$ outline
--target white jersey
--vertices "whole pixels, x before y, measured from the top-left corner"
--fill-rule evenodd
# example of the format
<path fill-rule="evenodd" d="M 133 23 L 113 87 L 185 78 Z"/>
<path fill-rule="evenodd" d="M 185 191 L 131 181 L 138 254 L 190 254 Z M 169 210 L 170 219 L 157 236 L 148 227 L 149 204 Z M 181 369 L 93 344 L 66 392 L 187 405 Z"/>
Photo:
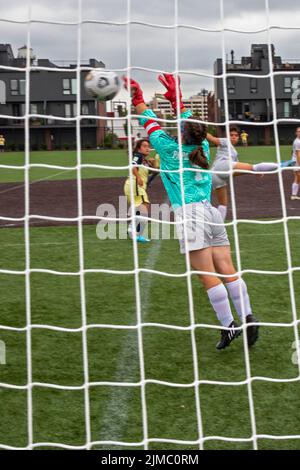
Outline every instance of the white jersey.
<path fill-rule="evenodd" d="M 227 160 L 231 159 L 234 163 L 238 161 L 238 153 L 234 147 L 231 143 L 229 139 L 225 138 L 219 138 L 220 144 L 217 148 L 216 156 L 215 158 L 215 162 L 222 160 Z"/>
<path fill-rule="evenodd" d="M 293 153 L 292 157 L 293 161 L 297 162 L 297 151 L 300 151 L 300 139 L 298 138 L 296 138 L 293 143 Z"/>

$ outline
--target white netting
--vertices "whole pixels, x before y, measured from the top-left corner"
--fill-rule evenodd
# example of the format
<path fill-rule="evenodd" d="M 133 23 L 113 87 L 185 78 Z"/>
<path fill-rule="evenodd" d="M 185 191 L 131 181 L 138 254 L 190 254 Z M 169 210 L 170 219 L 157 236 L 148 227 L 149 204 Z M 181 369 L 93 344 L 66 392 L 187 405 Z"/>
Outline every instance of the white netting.
<path fill-rule="evenodd" d="M 30 113 L 30 71 L 35 70 L 44 70 L 55 71 L 56 69 L 31 64 L 30 56 L 31 36 L 31 8 L 29 3 L 28 17 L 22 21 L 14 21 L 3 18 L 1 21 L 27 25 L 26 103 L 24 117 L 1 115 L 2 119 L 23 119 L 25 127 L 25 166 L 0 165 L 2 169 L 25 170 L 25 217 L 0 217 L 0 219 L 10 222 L 24 222 L 25 236 L 26 267 L 24 271 L 1 269 L 0 274 L 26 275 L 26 327 L 18 328 L 1 325 L 0 330 L 26 332 L 27 346 L 27 385 L 22 386 L 5 383 L 0 383 L 1 388 L 20 390 L 27 390 L 28 444 L 25 449 L 43 446 L 77 449 L 89 449 L 95 445 L 110 445 L 148 448 L 149 443 L 157 442 L 184 445 L 196 445 L 202 450 L 206 441 L 250 442 L 257 450 L 257 440 L 261 438 L 282 440 L 289 439 L 300 439 L 300 435 L 270 435 L 257 433 L 252 386 L 254 381 L 261 381 L 279 383 L 291 383 L 300 381 L 300 361 L 298 361 L 299 373 L 296 377 L 287 379 L 252 376 L 247 341 L 244 341 L 244 353 L 246 369 L 246 380 L 235 381 L 200 380 L 197 345 L 195 335 L 197 328 L 207 328 L 219 331 L 219 326 L 200 323 L 196 324 L 191 280 L 193 275 L 198 273 L 191 269 L 189 258 L 186 254 L 186 272 L 181 274 L 173 274 L 153 269 L 140 267 L 136 239 L 133 237 L 133 250 L 134 270 L 86 269 L 84 259 L 83 220 L 88 219 L 100 220 L 98 216 L 83 215 L 82 187 L 82 170 L 86 168 L 117 170 L 132 169 L 130 164 L 121 167 L 81 163 L 81 115 L 67 118 Z M 299 344 L 298 323 L 295 300 L 293 272 L 300 271 L 300 267 L 293 267 L 288 229 L 288 221 L 300 218 L 287 216 L 282 175 L 282 170 L 278 172 L 283 218 L 263 221 L 237 219 L 234 187 L 231 183 L 231 193 L 233 220 L 227 225 L 232 225 L 237 255 L 238 276 L 249 273 L 262 274 L 271 276 L 288 275 L 293 321 L 289 323 L 261 322 L 261 325 L 284 328 L 293 327 L 296 344 Z M 226 68 L 225 32 L 246 33 L 268 32 L 269 73 L 263 77 L 270 77 L 273 112 L 273 118 L 269 123 L 235 122 L 249 126 L 265 126 L 273 123 L 277 160 L 280 164 L 280 151 L 277 125 L 281 122 L 295 122 L 295 119 L 277 119 L 274 76 L 285 73 L 289 76 L 298 75 L 297 71 L 279 71 L 273 70 L 270 33 L 272 29 L 285 28 L 270 24 L 269 0 L 265 0 L 265 13 L 268 23 L 266 28 L 246 30 L 224 28 L 224 0 L 220 0 L 221 28 L 211 29 L 178 23 L 178 0 L 174 0 L 175 9 L 174 22 L 171 26 L 131 20 L 131 1 L 127 0 L 127 20 L 123 22 L 104 21 L 91 19 L 82 21 L 82 0 L 78 0 L 78 20 L 74 22 L 33 20 L 40 23 L 77 26 L 77 110 L 80 110 L 81 97 L 80 90 L 81 73 L 84 69 L 81 64 L 82 24 L 87 23 L 126 26 L 127 32 L 127 66 L 123 71 L 129 80 L 132 75 L 132 70 L 141 70 L 160 73 L 165 71 L 147 68 L 131 67 L 131 24 L 147 25 L 156 28 L 174 30 L 175 74 L 191 72 L 179 70 L 178 32 L 181 27 L 206 32 L 215 32 L 220 34 L 222 39 L 222 51 L 223 73 L 217 76 L 201 73 L 197 75 L 209 78 L 221 78 L 223 82 L 226 130 L 228 136 L 230 120 L 229 116 L 226 78 L 232 76 L 261 78 L 261 75 L 240 73 L 228 74 Z M 86 444 L 80 446 L 67 445 L 59 442 L 33 442 L 33 408 L 32 391 L 34 387 L 41 387 L 60 390 L 84 390 Z M 92 442 L 89 388 L 101 386 L 139 388 L 141 395 L 143 430 L 143 439 L 139 442 L 129 442 L 105 440 Z M 31 334 L 33 329 L 40 329 L 82 334 L 82 346 L 84 370 L 83 382 L 81 386 L 68 386 L 59 384 L 32 382 L 32 355 Z M 137 331 L 140 372 L 140 380 L 136 382 L 90 382 L 87 337 L 87 331 L 96 328 Z M 169 387 L 194 389 L 198 436 L 196 440 L 185 440 L 154 438 L 149 438 L 146 393 L 145 389 L 147 384 L 159 384 Z M 51 325 L 33 324 L 31 320 L 31 296 L 30 277 L 31 273 L 45 273 L 60 276 L 70 276 L 79 277 L 82 320 L 81 328 L 64 328 Z M 143 328 L 148 326 L 170 330 L 189 331 L 191 336 L 194 377 L 193 383 L 180 383 L 150 379 L 146 379 L 144 359 L 143 338 Z M 86 301 L 85 276 L 89 273 L 104 273 L 114 275 L 135 275 L 136 324 L 132 326 L 108 324 L 88 324 L 86 316 Z M 205 436 L 203 431 L 200 386 L 202 384 L 225 386 L 247 386 L 252 436 L 243 438 L 231 438 L 224 436 Z M 32 219 L 60 222 L 78 222 L 79 272 L 65 272 L 46 269 L 31 269 L 30 250 L 30 223 Z M 145 273 L 173 278 L 186 278 L 190 317 L 190 326 L 184 327 L 161 323 L 143 322 L 140 286 L 140 273 Z M 53 217 L 30 213 L 29 172 L 33 168 L 44 168 L 62 170 L 77 170 L 78 205 L 78 216 L 71 218 Z M 283 224 L 288 269 L 282 271 L 250 269 L 242 269 L 239 245 L 239 236 L 237 227 L 239 222 L 246 222 L 250 224 Z M 30 119 L 35 117 L 76 122 L 77 146 L 77 165 L 73 167 L 67 166 L 30 163 Z M 130 96 L 127 96 L 127 110 L 129 156 L 132 154 L 131 119 L 138 117 L 131 114 Z M 127 222 L 130 218 L 115 218 L 107 217 L 108 221 Z M 1 65 L 0 69 L 24 71 L 24 69 Z M 180 119 L 177 119 L 178 138 L 181 143 Z M 6 449 L 18 448 L 0 443 L 0 447 Z M 179 170 L 182 184 L 183 170 L 181 162 Z M 131 194 L 133 197 L 133 184 L 131 170 Z M 174 120 L 163 120 L 164 123 L 174 123 Z M 84 118 L 95 119 L 94 115 L 90 116 L 85 115 Z M 59 72 L 71 70 L 59 68 Z M 245 339 L 246 330 L 242 327 Z M 149 221 L 158 222 L 150 217 Z M 96 119 L 107 119 L 99 116 Z M 232 170 L 230 174 L 232 184 Z"/>

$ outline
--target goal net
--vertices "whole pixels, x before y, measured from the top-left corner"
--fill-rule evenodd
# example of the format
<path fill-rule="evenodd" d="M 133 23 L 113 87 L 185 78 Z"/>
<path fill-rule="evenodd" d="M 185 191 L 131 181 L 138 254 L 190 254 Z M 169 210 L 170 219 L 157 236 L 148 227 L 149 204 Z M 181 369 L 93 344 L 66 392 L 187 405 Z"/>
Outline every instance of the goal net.
<path fill-rule="evenodd" d="M 132 173 L 133 134 L 137 121 L 128 92 L 121 91 L 127 116 L 93 114 L 85 106 L 83 80 L 91 65 L 82 63 L 88 54 L 103 54 L 106 68 L 146 84 L 145 96 L 152 99 L 157 74 L 169 72 L 181 77 L 184 96 L 206 88 L 219 89 L 223 97 L 214 99 L 215 120 L 199 118 L 219 135 L 229 136 L 231 124 L 246 128 L 249 136 L 256 135 L 255 145 L 240 149 L 242 161 L 289 161 L 293 134 L 299 122 L 297 94 L 300 63 L 279 62 L 272 49 L 274 41 L 278 52 L 290 33 L 295 43 L 299 28 L 289 25 L 290 15 L 281 26 L 279 2 L 268 0 L 254 1 L 252 7 L 218 0 L 210 4 L 193 0 L 156 1 L 142 7 L 137 0 L 107 1 L 66 1 L 59 18 L 48 3 L 27 0 L 26 5 L 1 10 L 0 20 L 9 40 L 20 40 L 19 30 L 25 32 L 25 55 L 18 64 L 0 63 L 0 80 L 7 87 L 1 102 L 1 133 L 9 139 L 20 128 L 24 130 L 24 153 L 11 141 L 11 152 L 0 153 L 2 210 L 0 215 L 3 256 L 0 269 L 3 310 L 0 323 L 0 383 L 3 424 L 0 439 L 1 449 L 63 448 L 68 449 L 300 449 L 300 432 L 298 419 L 300 366 L 297 303 L 299 299 L 299 201 L 290 202 L 288 187 L 292 184 L 293 168 L 281 168 L 260 179 L 254 175 L 235 179 L 230 169 L 231 218 L 226 222 L 238 275 L 247 279 L 250 297 L 260 323 L 260 340 L 252 351 L 247 347 L 247 328 L 242 325 L 242 337 L 223 353 L 216 352 L 214 344 L 220 329 L 187 255 L 179 257 L 178 240 L 153 239 L 147 247 L 129 239 L 98 240 L 95 227 L 98 222 L 125 229 L 131 220 L 136 227 L 136 213 L 97 211 L 97 204 L 109 204 L 123 194 L 124 176 L 129 177 L 132 199 L 135 191 Z M 70 81 L 64 83 L 61 104 L 67 114 L 47 112 L 42 96 L 33 102 L 33 88 L 43 74 L 58 72 Z M 90 151 L 84 140 L 93 124 L 101 136 L 109 122 L 111 133 L 126 126 L 128 149 Z M 73 128 L 76 150 L 33 151 L 32 141 L 43 125 L 50 145 L 58 128 Z M 266 43 L 268 72 L 235 61 L 233 49 L 244 50 L 253 42 Z M 40 47 L 59 55 L 60 49 L 77 51 L 74 66 L 35 60 L 31 51 Z M 234 104 L 235 82 L 240 76 L 251 89 L 257 108 L 267 101 L 268 115 L 259 110 L 252 120 L 250 101 L 241 96 L 239 104 Z M 158 119 L 164 129 L 175 131 L 181 143 L 181 119 L 163 114 Z M 165 220 L 148 214 L 148 228 L 175 227 L 174 219 Z M 156 204 L 168 204 L 158 177 L 152 188 Z M 55 102 L 57 98 L 50 82 L 44 100 Z M 184 197 L 182 157 L 180 160 L 181 192 Z M 221 73 L 211 68 L 218 56 Z M 264 96 L 266 81 L 271 96 Z M 15 110 L 22 104 L 24 113 Z M 23 201 L 22 211 L 17 203 Z"/>

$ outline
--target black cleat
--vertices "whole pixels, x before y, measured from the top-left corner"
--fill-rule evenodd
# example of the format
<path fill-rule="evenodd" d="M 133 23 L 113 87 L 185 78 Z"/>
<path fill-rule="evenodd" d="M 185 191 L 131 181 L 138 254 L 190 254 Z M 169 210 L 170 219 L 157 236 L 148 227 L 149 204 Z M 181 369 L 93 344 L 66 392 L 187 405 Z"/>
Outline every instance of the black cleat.
<path fill-rule="evenodd" d="M 216 348 L 219 350 L 224 349 L 229 346 L 232 341 L 241 334 L 241 330 L 237 330 L 235 329 L 236 327 L 237 329 L 238 325 L 234 320 L 229 326 L 230 329 L 221 331 L 221 338 L 219 342 L 217 343 Z"/>
<path fill-rule="evenodd" d="M 252 314 L 248 314 L 246 318 L 246 323 L 258 323 L 255 325 L 247 326 L 247 336 L 248 346 L 250 347 L 254 345 L 258 339 L 259 335 L 259 331 L 258 333 L 259 327 L 258 321 Z"/>

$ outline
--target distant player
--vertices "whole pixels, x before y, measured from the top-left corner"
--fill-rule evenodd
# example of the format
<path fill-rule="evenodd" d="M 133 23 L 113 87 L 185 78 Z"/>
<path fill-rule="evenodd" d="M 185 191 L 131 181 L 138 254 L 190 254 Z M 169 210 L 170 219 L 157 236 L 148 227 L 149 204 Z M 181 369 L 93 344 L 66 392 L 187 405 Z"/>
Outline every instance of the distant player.
<path fill-rule="evenodd" d="M 208 169 L 210 157 L 209 144 L 206 138 L 207 128 L 200 123 L 188 121 L 193 114 L 184 107 L 179 90 L 180 103 L 177 103 L 177 96 L 174 76 L 165 74 L 158 78 L 168 90 L 164 96 L 170 101 L 174 111 L 180 109 L 182 121 L 181 132 L 182 146 L 164 131 L 156 120 L 156 114 L 146 106 L 140 85 L 135 81 L 131 79 L 130 83 L 124 78 L 125 86 L 129 86 L 132 94 L 132 103 L 135 107 L 135 112 L 140 115 L 140 122 L 145 128 L 148 134 L 151 145 L 160 154 L 161 170 L 161 178 L 171 203 L 174 212 L 181 253 L 187 252 L 193 269 L 199 272 L 199 276 L 207 292 L 208 297 L 221 325 L 226 328 L 222 330 L 221 337 L 216 346 L 217 349 L 225 349 L 239 335 L 238 326 L 233 317 L 229 300 L 230 297 L 241 320 L 244 321 L 243 306 L 246 323 L 250 323 L 247 328 L 248 345 L 252 346 L 257 340 L 259 326 L 252 312 L 250 301 L 245 281 L 237 276 L 235 268 L 232 261 L 229 240 L 220 213 L 210 204 L 211 192 L 211 174 Z M 183 169 L 182 180 L 179 172 L 181 155 Z M 226 276 L 223 283 L 218 273 Z M 184 224 L 186 228 L 186 238 L 183 234 Z M 184 217 L 188 218 L 185 225 L 183 220 Z M 176 303 L 176 298 L 171 300 Z"/>
<path fill-rule="evenodd" d="M 264 172 L 276 170 L 278 167 L 278 163 L 264 163 L 252 164 L 240 162 L 238 160 L 238 153 L 235 147 L 238 144 L 240 136 L 239 129 L 233 125 L 230 129 L 230 139 L 215 137 L 208 133 L 207 136 L 207 140 L 217 146 L 217 150 L 215 159 L 211 169 L 212 171 L 229 172 L 232 163 L 232 168 L 238 170 L 244 170 L 256 172 Z M 218 209 L 222 216 L 225 221 L 227 212 L 228 202 L 227 186 L 230 178 L 229 173 L 223 174 L 214 173 L 212 181 L 213 185 L 213 190 L 215 191 L 218 201 Z M 240 176 L 246 173 L 234 173 L 234 176 Z"/>
<path fill-rule="evenodd" d="M 144 237 L 143 233 L 147 224 L 146 220 L 139 217 L 139 216 L 146 217 L 148 216 L 148 209 L 150 203 L 147 192 L 148 179 L 151 168 L 158 167 L 159 164 L 157 159 L 152 158 L 148 158 L 150 154 L 150 147 L 148 139 L 141 139 L 137 141 L 133 151 L 133 158 L 132 162 L 133 166 L 133 187 L 134 199 L 133 203 L 135 208 L 136 218 L 136 226 L 137 242 L 146 243 L 150 241 L 149 239 Z M 127 197 L 129 204 L 131 204 L 131 197 L 130 178 L 128 177 L 124 186 L 124 192 Z M 128 229 L 128 233 L 131 239 L 133 236 L 133 226 L 130 222 Z"/>
<path fill-rule="evenodd" d="M 248 146 L 248 134 L 243 130 L 241 133 L 241 138 L 243 146 L 246 147 Z"/>
<path fill-rule="evenodd" d="M 5 141 L 6 143 L 4 136 L 2 135 L 0 135 L 0 152 L 4 152 L 5 148 Z"/>
<path fill-rule="evenodd" d="M 300 127 L 297 127 L 296 132 L 296 138 L 293 143 L 293 149 L 292 160 L 297 167 L 300 167 Z M 294 181 L 292 185 L 291 201 L 292 200 L 300 200 L 300 196 L 298 195 L 300 184 L 300 168 L 298 168 L 294 170 Z"/>

